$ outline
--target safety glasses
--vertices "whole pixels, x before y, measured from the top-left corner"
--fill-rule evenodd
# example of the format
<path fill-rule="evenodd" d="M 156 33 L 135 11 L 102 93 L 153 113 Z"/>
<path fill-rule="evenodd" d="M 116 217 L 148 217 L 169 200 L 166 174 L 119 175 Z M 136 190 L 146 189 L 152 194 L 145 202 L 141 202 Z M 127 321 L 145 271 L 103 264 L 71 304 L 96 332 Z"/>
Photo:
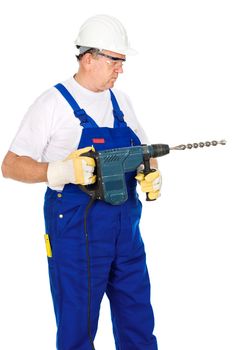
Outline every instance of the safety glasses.
<path fill-rule="evenodd" d="M 117 68 L 122 66 L 125 61 L 126 63 L 126 59 L 124 58 L 115 57 L 110 55 L 105 54 L 101 52 L 97 53 L 97 55 L 107 58 L 106 63 L 112 66 L 113 67 L 117 67 Z"/>

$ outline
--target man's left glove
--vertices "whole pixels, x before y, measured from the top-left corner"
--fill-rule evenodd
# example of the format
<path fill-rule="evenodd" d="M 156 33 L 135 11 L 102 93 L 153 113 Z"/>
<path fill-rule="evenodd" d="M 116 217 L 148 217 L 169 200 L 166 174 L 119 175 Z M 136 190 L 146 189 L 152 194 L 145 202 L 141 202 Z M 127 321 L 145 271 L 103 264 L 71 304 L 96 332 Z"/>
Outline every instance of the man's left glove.
<path fill-rule="evenodd" d="M 95 160 L 90 157 L 84 156 L 82 155 L 95 149 L 92 147 L 84 147 L 86 148 L 79 149 L 71 153 L 66 159 L 61 161 L 57 161 L 49 163 L 47 174 L 48 182 L 48 187 L 56 187 L 64 185 L 70 183 L 84 185 L 92 184 L 96 181 L 96 177 L 97 176 L 93 175 L 95 166 Z"/>
<path fill-rule="evenodd" d="M 139 171 L 136 177 L 135 177 L 139 183 L 143 192 L 147 192 L 150 200 L 154 200 L 158 198 L 161 195 L 160 192 L 161 187 L 162 183 L 162 179 L 160 171 L 157 169 L 155 169 L 156 171 L 151 172 L 145 176 L 142 172 Z"/>

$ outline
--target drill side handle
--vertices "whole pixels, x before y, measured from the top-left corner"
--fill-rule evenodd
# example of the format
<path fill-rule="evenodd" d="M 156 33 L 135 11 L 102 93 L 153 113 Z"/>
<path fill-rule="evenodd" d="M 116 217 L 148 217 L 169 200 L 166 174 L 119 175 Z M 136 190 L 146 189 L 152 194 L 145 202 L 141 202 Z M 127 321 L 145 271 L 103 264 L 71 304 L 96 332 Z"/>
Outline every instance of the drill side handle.
<path fill-rule="evenodd" d="M 145 151 L 143 154 L 143 158 L 144 168 L 143 173 L 145 176 L 150 173 L 156 171 L 156 169 L 151 169 L 150 166 L 150 158 L 153 157 L 155 158 L 163 156 L 169 153 L 170 152 L 170 148 L 169 145 L 165 144 L 154 144 L 150 145 L 145 145 Z M 149 201 L 153 201 L 157 199 L 153 199 L 149 198 L 149 194 L 147 191 L 146 196 L 146 200 Z"/>
<path fill-rule="evenodd" d="M 143 157 L 143 162 L 144 166 L 143 173 L 145 177 L 149 173 L 157 171 L 155 170 L 157 169 L 151 169 L 150 166 L 150 158 L 151 158 L 150 154 L 144 154 Z M 149 192 L 146 192 L 146 201 L 153 201 L 156 199 L 153 199 L 149 198 Z"/>

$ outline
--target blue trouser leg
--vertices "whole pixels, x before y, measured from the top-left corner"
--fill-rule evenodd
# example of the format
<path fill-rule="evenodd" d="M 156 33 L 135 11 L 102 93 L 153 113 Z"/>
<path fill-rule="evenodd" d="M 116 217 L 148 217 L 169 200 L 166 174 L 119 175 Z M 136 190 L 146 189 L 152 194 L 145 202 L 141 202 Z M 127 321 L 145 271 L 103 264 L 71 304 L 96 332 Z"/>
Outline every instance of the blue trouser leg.
<path fill-rule="evenodd" d="M 88 279 L 87 266 L 86 243 L 84 231 L 84 215 L 86 206 L 88 201 L 80 205 L 76 196 L 64 193 L 60 199 L 54 195 L 48 199 L 45 204 L 45 212 L 46 230 L 50 236 L 53 255 L 52 258 L 48 258 L 49 264 L 50 283 L 57 323 L 57 350 L 92 350 L 88 332 Z M 98 202 L 93 205 L 87 219 L 89 242 L 91 277 L 91 332 L 93 340 L 96 333 L 98 323 L 100 304 L 106 288 L 111 264 L 114 257 L 114 252 L 115 246 L 113 238 L 116 234 L 117 223 L 116 222 L 116 214 L 118 208 L 111 208 L 106 217 L 106 210 L 111 207 L 103 202 Z"/>
<path fill-rule="evenodd" d="M 150 294 L 148 273 L 145 263 L 145 256 L 142 248 L 138 251 L 138 255 L 132 256 L 128 259 L 119 259 L 113 264 L 107 289 L 107 294 L 110 301 L 112 317 L 113 329 L 117 350 L 157 350 L 156 339 L 152 334 L 153 330 L 153 315 L 151 306 L 149 302 Z M 125 271 L 125 266 L 128 269 Z"/>
<path fill-rule="evenodd" d="M 117 350 L 157 350 L 157 341 L 153 334 L 154 322 L 153 312 L 150 302 L 150 285 L 146 262 L 144 247 L 140 234 L 138 225 L 140 217 L 140 208 L 136 206 L 132 202 L 132 205 L 128 203 L 122 207 L 121 216 L 121 230 L 118 237 L 117 248 L 117 254 L 111 268 L 107 290 L 107 294 L 110 301 L 114 336 Z"/>
<path fill-rule="evenodd" d="M 53 259 L 49 261 L 50 281 L 57 323 L 57 350 L 92 350 L 88 332 L 88 322 L 87 318 L 88 312 L 88 294 L 87 271 L 85 245 L 85 241 L 81 244 L 75 240 L 69 239 L 56 239 L 52 241 L 52 246 L 54 255 Z M 106 260 L 105 268 L 102 268 L 101 273 L 102 278 L 98 278 L 98 285 L 92 282 L 91 291 L 91 330 L 93 339 L 96 333 L 99 314 L 99 309 L 102 298 L 106 288 L 109 265 Z M 97 273 L 92 267 L 92 274 Z"/>

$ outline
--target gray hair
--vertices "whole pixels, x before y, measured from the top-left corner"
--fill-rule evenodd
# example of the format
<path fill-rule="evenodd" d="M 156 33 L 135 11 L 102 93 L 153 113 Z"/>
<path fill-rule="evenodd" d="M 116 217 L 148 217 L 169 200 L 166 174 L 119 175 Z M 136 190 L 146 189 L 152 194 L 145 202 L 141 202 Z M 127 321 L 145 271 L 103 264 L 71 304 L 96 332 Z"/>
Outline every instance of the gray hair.
<path fill-rule="evenodd" d="M 88 53 L 95 54 L 99 53 L 101 50 L 97 48 L 93 48 L 84 46 L 76 46 L 79 51 L 79 55 L 76 55 L 77 60 L 80 61 L 80 60 L 84 55 L 84 54 Z"/>

